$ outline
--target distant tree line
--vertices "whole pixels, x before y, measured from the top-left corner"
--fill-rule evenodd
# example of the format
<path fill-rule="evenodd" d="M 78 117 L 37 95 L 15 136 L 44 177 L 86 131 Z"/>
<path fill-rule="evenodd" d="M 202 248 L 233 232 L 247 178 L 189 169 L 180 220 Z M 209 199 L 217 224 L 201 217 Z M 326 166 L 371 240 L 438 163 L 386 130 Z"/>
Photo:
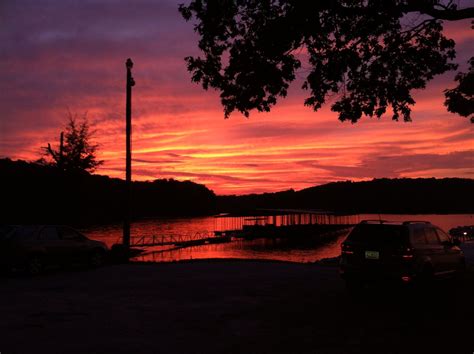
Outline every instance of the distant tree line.
<path fill-rule="evenodd" d="M 34 223 L 69 224 L 79 226 L 119 221 L 123 220 L 125 194 L 124 181 L 120 179 L 90 174 L 84 171 L 65 171 L 53 166 L 48 166 L 22 161 L 13 161 L 9 159 L 0 159 L 0 193 L 4 207 L 0 219 L 0 223 Z M 133 218 L 150 217 L 168 217 L 209 215 L 215 213 L 215 194 L 205 186 L 189 181 L 182 182 L 171 179 L 161 179 L 150 182 L 132 182 L 132 214 Z"/>
<path fill-rule="evenodd" d="M 336 182 L 296 191 L 292 190 L 260 194 L 217 196 L 205 186 L 189 181 L 182 182 L 171 179 L 159 179 L 148 182 L 132 182 L 132 208 L 133 218 L 158 217 L 203 216 L 223 212 L 255 214 L 260 209 L 293 208 L 321 209 L 342 213 L 474 213 L 474 180 L 455 178 L 436 179 L 432 178 L 421 179 L 376 179 L 364 182 Z M 2 198 L 3 210 L 0 217 L 0 223 L 50 223 L 68 224 L 80 226 L 118 222 L 123 219 L 124 190 L 124 180 L 98 175 L 93 175 L 84 171 L 64 171 L 55 166 L 47 166 L 29 162 L 0 159 L 0 194 Z"/>
<path fill-rule="evenodd" d="M 253 194 L 238 196 L 217 196 L 217 208 L 223 212 L 248 213 L 255 209 L 276 208 L 297 208 L 320 209 L 343 213 L 393 213 L 408 214 L 431 213 L 474 213 L 474 179 L 449 178 L 439 179 L 431 178 L 403 179 L 375 179 L 371 181 L 357 182 L 346 181 L 330 183 L 297 191 L 291 190 L 273 193 Z"/>

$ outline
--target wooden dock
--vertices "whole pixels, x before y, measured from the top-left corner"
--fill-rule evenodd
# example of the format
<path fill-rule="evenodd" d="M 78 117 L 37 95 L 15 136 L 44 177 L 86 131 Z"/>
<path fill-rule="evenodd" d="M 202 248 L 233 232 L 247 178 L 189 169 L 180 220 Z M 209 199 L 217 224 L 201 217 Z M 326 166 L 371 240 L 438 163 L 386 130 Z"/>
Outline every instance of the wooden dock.
<path fill-rule="evenodd" d="M 131 245 L 134 247 L 142 247 L 165 246 L 173 246 L 182 247 L 209 244 L 223 243 L 231 241 L 231 237 L 225 234 L 205 231 L 206 232 L 198 232 L 190 234 L 176 235 L 160 235 L 138 236 L 131 237 Z"/>
<path fill-rule="evenodd" d="M 312 238 L 320 238 L 341 233 L 353 227 L 358 221 L 358 215 L 342 215 L 320 210 L 280 209 L 262 209 L 254 212 L 257 216 L 222 214 L 215 216 L 214 231 L 203 231 L 181 235 L 160 235 L 132 236 L 130 242 L 131 246 L 136 247 L 170 246 L 183 247 L 231 242 L 233 238 L 251 239 L 262 238 L 276 239 L 281 238 L 307 239 Z"/>

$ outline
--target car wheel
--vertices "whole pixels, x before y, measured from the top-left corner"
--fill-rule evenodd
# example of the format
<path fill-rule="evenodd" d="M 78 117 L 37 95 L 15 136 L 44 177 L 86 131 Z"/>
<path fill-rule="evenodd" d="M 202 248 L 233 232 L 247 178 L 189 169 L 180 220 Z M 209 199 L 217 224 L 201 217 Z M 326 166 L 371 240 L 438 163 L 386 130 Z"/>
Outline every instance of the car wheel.
<path fill-rule="evenodd" d="M 26 266 L 26 270 L 29 275 L 35 276 L 39 274 L 43 271 L 43 264 L 40 257 L 36 255 L 30 257 L 28 261 Z"/>
<path fill-rule="evenodd" d="M 103 265 L 104 261 L 104 252 L 100 250 L 96 250 L 90 255 L 89 262 L 90 266 L 94 268 L 97 268 Z"/>

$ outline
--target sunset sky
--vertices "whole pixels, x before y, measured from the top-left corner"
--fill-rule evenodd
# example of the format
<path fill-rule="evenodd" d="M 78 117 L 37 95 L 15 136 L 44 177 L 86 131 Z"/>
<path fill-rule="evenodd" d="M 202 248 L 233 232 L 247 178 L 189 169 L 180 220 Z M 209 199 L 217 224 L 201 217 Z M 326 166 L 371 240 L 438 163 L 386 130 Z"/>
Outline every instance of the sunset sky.
<path fill-rule="evenodd" d="M 357 124 L 341 123 L 327 105 L 316 113 L 302 104 L 308 93 L 300 89 L 304 70 L 292 87 L 288 98 L 281 100 L 271 113 L 252 113 L 248 119 L 237 113 L 225 120 L 217 91 L 206 91 L 191 82 L 183 60 L 185 56 L 199 54 L 196 35 L 191 23 L 186 23 L 177 11 L 178 3 L 186 1 L 52 0 L 2 0 L 0 5 L 1 41 L 0 71 L 1 75 L 0 157 L 33 160 L 40 158 L 40 148 L 48 142 L 57 144 L 59 132 L 65 124 L 68 110 L 81 114 L 86 111 L 96 130 L 95 140 L 100 144 L 99 158 L 105 161 L 96 173 L 124 178 L 125 152 L 125 60 L 130 56 L 135 64 L 133 73 L 136 83 L 133 92 L 133 180 L 150 180 L 161 178 L 189 179 L 206 185 L 219 194 L 260 192 L 302 188 L 338 180 L 361 180 L 384 177 L 474 177 L 474 126 L 467 119 L 447 112 L 443 104 L 443 90 L 454 86 L 454 71 L 430 81 L 427 89 L 416 93 L 411 123 L 393 122 L 388 115 L 380 120 L 364 118 Z M 445 33 L 456 41 L 460 70 L 465 70 L 467 61 L 473 55 L 474 33 L 468 20 L 454 23 L 445 23 Z M 473 7 L 474 0 L 461 2 Z"/>

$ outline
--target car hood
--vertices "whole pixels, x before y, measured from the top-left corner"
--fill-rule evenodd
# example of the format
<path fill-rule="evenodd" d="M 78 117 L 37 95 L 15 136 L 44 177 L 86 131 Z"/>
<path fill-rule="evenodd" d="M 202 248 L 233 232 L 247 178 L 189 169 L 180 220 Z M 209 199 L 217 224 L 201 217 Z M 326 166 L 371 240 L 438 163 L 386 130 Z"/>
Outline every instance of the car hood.
<path fill-rule="evenodd" d="M 92 246 L 99 247 L 105 250 L 106 251 L 108 251 L 108 249 L 107 245 L 103 242 L 95 240 L 90 240 L 89 238 L 88 243 Z"/>

